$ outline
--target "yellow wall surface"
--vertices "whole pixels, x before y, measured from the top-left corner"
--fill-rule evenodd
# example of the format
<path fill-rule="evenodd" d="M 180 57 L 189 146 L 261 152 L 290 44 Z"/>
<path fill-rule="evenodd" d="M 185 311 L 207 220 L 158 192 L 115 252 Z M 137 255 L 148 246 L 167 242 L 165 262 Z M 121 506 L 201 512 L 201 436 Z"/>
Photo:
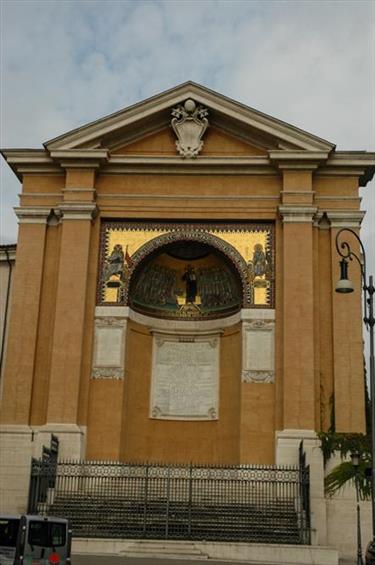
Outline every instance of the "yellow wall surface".
<path fill-rule="evenodd" d="M 338 259 L 334 244 L 335 228 L 313 225 L 313 219 L 285 223 L 278 210 L 280 205 L 316 207 L 318 211 L 355 212 L 359 209 L 358 178 L 326 176 L 308 169 L 285 172 L 274 169 L 268 174 L 146 174 L 111 174 L 92 169 L 63 169 L 55 175 L 25 174 L 21 206 L 49 210 L 60 205 L 97 203 L 97 219 L 63 219 L 59 225 L 21 224 L 18 247 L 1 411 L 3 423 L 41 425 L 48 422 L 75 423 L 87 428 L 87 457 L 93 459 L 118 459 L 136 461 L 223 463 L 274 463 L 275 431 L 286 429 L 328 429 L 331 425 L 335 406 L 337 431 L 364 431 L 364 393 L 360 297 L 358 293 L 348 298 L 334 294 L 334 284 L 338 274 Z M 242 335 L 240 324 L 227 328 L 220 338 L 220 386 L 219 419 L 210 422 L 161 420 L 150 417 L 152 337 L 148 327 L 129 320 L 126 338 L 126 361 L 123 379 L 91 379 L 101 219 L 127 219 L 164 221 L 275 221 L 276 296 L 275 301 L 275 383 L 241 383 Z M 265 151 L 212 127 L 207 133 L 202 156 L 262 156 Z M 115 155 L 176 155 L 175 138 L 170 128 L 116 149 Z"/>
<path fill-rule="evenodd" d="M 239 327 L 228 329 L 220 339 L 220 360 L 219 407 L 220 415 L 218 420 L 197 422 L 193 421 L 159 420 L 150 417 L 150 399 L 152 348 L 152 336 L 146 328 L 134 322 L 129 322 L 128 331 L 126 374 L 124 384 L 123 405 L 119 412 L 123 417 L 120 456 L 122 460 L 137 461 L 162 461 L 186 463 L 190 462 L 211 463 L 234 463 L 240 461 L 239 444 L 240 404 L 240 361 L 241 335 Z M 120 399 L 112 400 L 104 412 L 97 409 L 101 401 L 99 397 L 95 404 L 90 400 L 90 412 L 96 415 L 96 426 L 100 426 L 100 422 L 108 419 L 109 414 L 114 413 L 114 419 L 118 418 L 115 411 L 119 405 Z M 89 447 L 93 443 L 91 425 L 89 435 Z M 91 446 L 87 455 L 98 453 Z M 114 389 L 108 384 L 108 391 Z M 94 384 L 94 389 L 99 385 Z M 101 387 L 105 389 L 105 383 Z"/>
<path fill-rule="evenodd" d="M 219 130 L 212 127 L 206 131 L 204 145 L 201 154 L 202 156 L 217 155 L 266 155 L 267 151 L 254 146 Z M 113 151 L 113 154 L 120 155 L 132 154 L 137 155 L 176 155 L 175 136 L 172 127 L 156 133 L 150 135 L 140 140 L 128 144 Z"/>

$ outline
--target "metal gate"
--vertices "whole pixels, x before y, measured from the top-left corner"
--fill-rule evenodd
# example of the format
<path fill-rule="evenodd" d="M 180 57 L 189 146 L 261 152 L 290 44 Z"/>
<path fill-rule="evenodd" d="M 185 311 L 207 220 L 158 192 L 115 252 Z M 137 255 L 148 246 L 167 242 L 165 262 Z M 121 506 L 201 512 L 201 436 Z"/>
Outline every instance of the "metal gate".
<path fill-rule="evenodd" d="M 43 460 L 33 460 L 31 475 L 28 512 L 65 517 L 71 521 L 74 535 L 81 537 L 131 538 L 236 541 L 303 544 L 310 543 L 309 469 L 305 464 L 301 449 L 300 465 L 296 467 L 252 466 L 224 466 L 220 467 L 196 465 L 132 464 L 118 462 L 60 461 L 57 465 Z"/>

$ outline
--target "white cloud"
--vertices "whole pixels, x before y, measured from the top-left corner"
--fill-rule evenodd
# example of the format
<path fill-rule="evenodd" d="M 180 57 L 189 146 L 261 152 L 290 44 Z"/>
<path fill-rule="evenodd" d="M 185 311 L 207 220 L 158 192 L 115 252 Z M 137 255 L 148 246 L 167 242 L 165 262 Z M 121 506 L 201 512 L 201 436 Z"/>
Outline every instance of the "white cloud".
<path fill-rule="evenodd" d="M 1 49 L 2 54 L 0 143 L 2 147 L 41 147 L 42 142 L 182 82 L 191 79 L 256 108 L 336 143 L 339 149 L 375 149 L 375 46 L 374 42 L 375 4 L 370 1 L 254 2 L 208 0 L 204 2 L 171 0 L 159 1 L 60 1 L 6 0 L 2 2 Z M 2 204 L 1 231 L 5 241 L 16 240 L 16 222 L 11 207 L 17 204 L 18 183 L 2 162 Z M 364 192 L 364 206 L 369 210 L 362 236 L 370 249 L 370 262 L 374 254 L 374 245 L 375 187 L 373 183 Z"/>

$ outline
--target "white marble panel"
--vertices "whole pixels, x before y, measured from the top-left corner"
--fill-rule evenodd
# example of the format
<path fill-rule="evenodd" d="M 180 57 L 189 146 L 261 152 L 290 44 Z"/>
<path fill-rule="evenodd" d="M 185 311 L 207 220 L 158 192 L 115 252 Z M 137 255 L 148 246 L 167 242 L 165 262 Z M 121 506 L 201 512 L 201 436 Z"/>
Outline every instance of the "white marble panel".
<path fill-rule="evenodd" d="M 97 378 L 123 378 L 124 370 L 125 344 L 126 319 L 123 319 L 111 316 L 108 316 L 95 319 L 95 332 L 94 341 L 93 362 L 92 377 Z"/>
<path fill-rule="evenodd" d="M 151 417 L 161 419 L 204 420 L 213 420 L 218 418 L 219 359 L 219 335 L 193 336 L 179 336 L 154 333 L 151 399 Z"/>
<path fill-rule="evenodd" d="M 111 327 L 98 327 L 96 335 L 96 351 L 95 366 L 120 366 L 122 361 L 122 350 L 123 328 Z"/>
<path fill-rule="evenodd" d="M 245 382 L 267 383 L 274 382 L 275 360 L 274 362 L 275 352 L 275 347 L 274 320 L 268 320 L 260 319 L 246 322 L 243 322 L 242 330 L 243 332 L 243 339 L 242 380 Z"/>

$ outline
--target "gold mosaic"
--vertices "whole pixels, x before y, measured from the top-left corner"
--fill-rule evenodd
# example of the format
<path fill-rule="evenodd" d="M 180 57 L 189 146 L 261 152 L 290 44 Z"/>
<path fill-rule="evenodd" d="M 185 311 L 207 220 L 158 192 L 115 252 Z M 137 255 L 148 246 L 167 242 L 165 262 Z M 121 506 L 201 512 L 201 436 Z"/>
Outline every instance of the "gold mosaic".
<path fill-rule="evenodd" d="M 272 307 L 274 291 L 274 232 L 272 223 L 221 224 L 179 223 L 146 223 L 105 221 L 102 225 L 100 264 L 100 274 L 98 284 L 98 304 L 126 304 L 138 309 L 170 317 L 184 317 L 188 311 L 192 317 L 218 316 L 243 307 Z M 191 273 L 195 279 L 196 291 L 191 293 L 185 280 Z"/>

